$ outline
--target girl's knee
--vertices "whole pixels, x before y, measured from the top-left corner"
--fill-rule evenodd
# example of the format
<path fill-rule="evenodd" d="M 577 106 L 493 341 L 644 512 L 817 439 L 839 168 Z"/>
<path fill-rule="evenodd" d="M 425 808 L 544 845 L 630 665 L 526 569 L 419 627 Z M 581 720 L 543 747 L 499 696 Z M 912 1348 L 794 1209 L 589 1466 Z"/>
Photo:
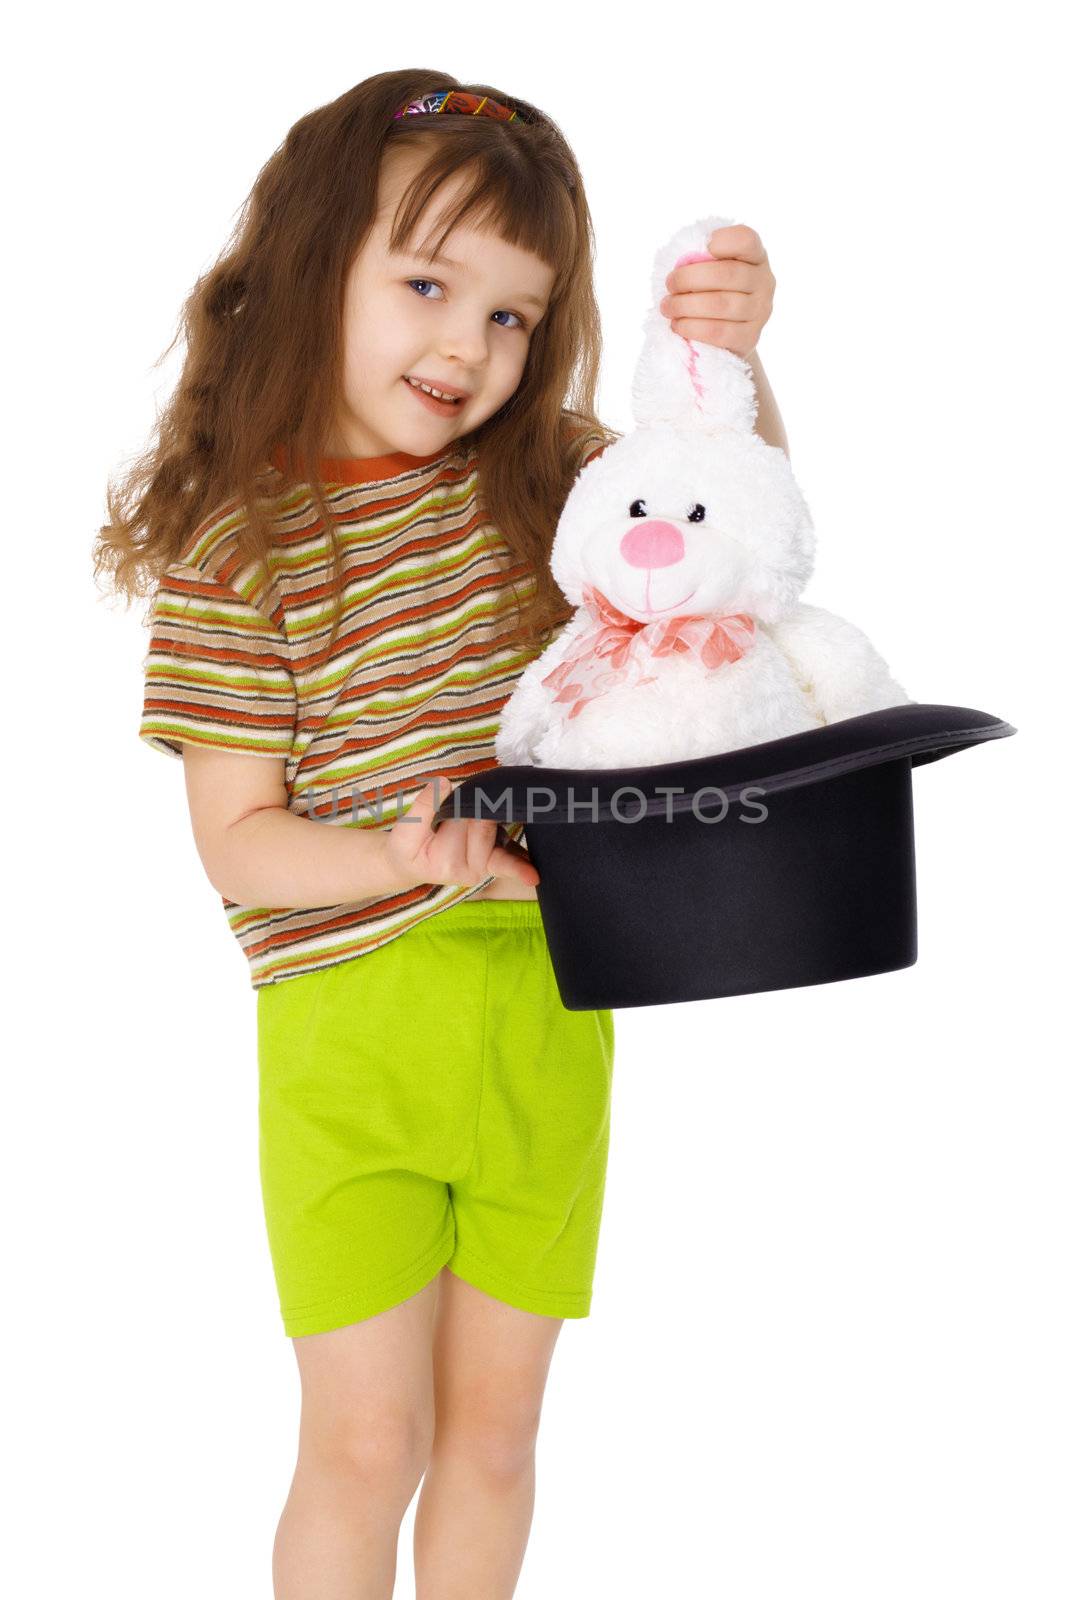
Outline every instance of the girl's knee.
<path fill-rule="evenodd" d="M 540 1400 L 532 1397 L 520 1398 L 508 1393 L 495 1394 L 490 1391 L 479 1396 L 469 1395 L 467 1404 L 452 1413 L 438 1432 L 435 1448 L 442 1453 L 459 1453 L 473 1466 L 490 1477 L 508 1479 L 525 1473 L 534 1457 L 541 1413 Z"/>
<path fill-rule="evenodd" d="M 433 1419 L 422 1412 L 407 1409 L 371 1408 L 356 1415 L 301 1417 L 300 1454 L 305 1464 L 336 1477 L 344 1477 L 365 1489 L 391 1496 L 416 1487 L 427 1467 L 433 1442 Z"/>
<path fill-rule="evenodd" d="M 417 1485 L 428 1461 L 434 1433 L 434 1395 L 432 1353 L 436 1280 L 421 1292 L 387 1312 L 326 1334 L 294 1340 L 301 1380 L 300 1454 L 323 1469 L 375 1487 Z"/>

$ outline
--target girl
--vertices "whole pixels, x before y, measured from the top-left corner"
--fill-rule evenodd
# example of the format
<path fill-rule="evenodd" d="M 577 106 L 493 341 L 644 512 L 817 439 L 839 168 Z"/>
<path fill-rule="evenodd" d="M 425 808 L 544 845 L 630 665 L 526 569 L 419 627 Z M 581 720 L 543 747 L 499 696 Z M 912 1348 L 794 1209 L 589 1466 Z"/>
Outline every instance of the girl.
<path fill-rule="evenodd" d="M 399 1525 L 421 1480 L 413 1547 L 419 1597 L 513 1595 L 532 1521 L 535 1440 L 547 1371 L 563 1319 L 588 1315 L 606 1173 L 614 1037 L 612 1012 L 567 1012 L 555 986 L 521 824 L 431 819 L 454 785 L 493 765 L 497 718 L 517 678 L 572 614 L 548 569 L 555 522 L 578 469 L 614 436 L 594 414 L 600 338 L 586 197 L 573 155 L 553 122 L 528 104 L 436 71 L 383 72 L 300 120 L 259 174 L 228 250 L 195 287 L 184 310 L 186 364 L 152 447 L 110 496 L 96 555 L 125 594 L 152 592 L 141 738 L 182 760 L 195 845 L 247 958 L 257 999 L 260 1159 L 266 1226 L 284 1329 L 293 1339 L 303 1395 L 298 1456 L 272 1559 L 277 1600 L 391 1595 Z M 785 445 L 773 400 L 753 352 L 775 284 L 757 235 L 742 226 L 715 234 L 720 260 L 680 268 L 662 308 L 677 329 L 753 359 L 764 438 Z"/>

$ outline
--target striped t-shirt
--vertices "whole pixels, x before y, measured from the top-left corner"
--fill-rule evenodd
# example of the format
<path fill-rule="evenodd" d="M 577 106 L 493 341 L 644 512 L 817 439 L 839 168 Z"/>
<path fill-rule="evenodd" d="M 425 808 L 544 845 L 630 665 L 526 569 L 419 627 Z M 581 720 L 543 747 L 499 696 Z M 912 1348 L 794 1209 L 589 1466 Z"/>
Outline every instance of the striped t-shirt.
<path fill-rule="evenodd" d="M 475 451 L 460 440 L 425 458 L 403 453 L 323 461 L 324 490 L 342 549 L 342 615 L 337 640 L 326 656 L 334 605 L 330 543 L 305 483 L 295 485 L 276 501 L 270 572 L 244 558 L 235 540 L 242 516 L 239 502 L 229 502 L 200 525 L 178 561 L 167 568 L 152 599 L 140 736 L 152 747 L 180 758 L 183 742 L 284 760 L 288 810 L 331 826 L 389 827 L 431 778 L 445 774 L 454 786 L 498 763 L 493 748 L 502 709 L 535 651 L 499 643 L 500 609 L 515 598 L 498 564 L 502 559 L 521 598 L 529 595 L 529 569 L 513 560 L 479 504 Z M 241 905 L 222 897 L 225 914 L 249 961 L 253 989 L 363 955 L 486 885 L 489 876 L 476 885 L 421 885 L 348 903 L 303 910 Z M 583 438 L 580 467 L 604 446 L 604 435 Z M 510 823 L 506 834 L 521 843 L 522 823 Z"/>

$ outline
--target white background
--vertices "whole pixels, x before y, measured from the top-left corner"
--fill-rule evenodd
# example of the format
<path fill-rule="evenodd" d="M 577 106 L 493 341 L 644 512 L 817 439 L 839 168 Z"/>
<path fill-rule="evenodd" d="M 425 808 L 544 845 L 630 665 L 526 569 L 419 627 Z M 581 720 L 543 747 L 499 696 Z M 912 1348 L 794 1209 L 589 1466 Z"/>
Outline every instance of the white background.
<path fill-rule="evenodd" d="M 144 442 L 179 367 L 152 365 L 174 335 L 178 305 L 221 248 L 257 171 L 297 118 L 373 72 L 418 64 L 498 85 L 549 110 L 574 146 L 592 199 L 606 346 L 600 414 L 625 429 L 653 252 L 680 224 L 712 212 L 752 224 L 765 240 L 779 288 L 761 351 L 820 540 L 809 598 L 863 626 L 914 699 L 978 707 L 1014 722 L 1019 735 L 915 770 L 920 958 L 912 969 L 849 983 L 617 1014 L 612 1150 L 592 1317 L 564 1324 L 550 1376 L 539 1440 L 537 1502 L 519 1600 L 623 1595 L 835 1600 L 1059 1600 L 1067 1587 L 1063 1534 L 1065 1385 L 1061 874 L 1063 228 L 1059 58 L 1037 6 L 692 6 L 581 14 L 572 5 L 367 8 L 307 5 L 103 6 L 40 17 L 14 46 L 5 88 L 9 444 L 6 580 L 9 630 L 8 1037 L 3 1172 L 6 1428 L 16 1481 L 3 1554 L 19 1596 L 270 1597 L 270 1549 L 295 1457 L 298 1373 L 277 1309 L 257 1182 L 255 1001 L 245 961 L 195 853 L 179 766 L 140 743 L 142 620 L 93 587 L 90 554 L 108 480 Z M 402 1529 L 396 1595 L 410 1598 L 412 1503 Z"/>

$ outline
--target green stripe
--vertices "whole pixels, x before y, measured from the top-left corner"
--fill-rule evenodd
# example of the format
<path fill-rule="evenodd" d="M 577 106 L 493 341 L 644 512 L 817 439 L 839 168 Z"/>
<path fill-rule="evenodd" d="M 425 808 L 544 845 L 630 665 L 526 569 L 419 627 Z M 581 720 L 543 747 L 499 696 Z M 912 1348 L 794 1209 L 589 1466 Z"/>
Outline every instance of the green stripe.
<path fill-rule="evenodd" d="M 170 663 L 156 656 L 147 679 L 149 683 L 161 681 L 186 684 L 192 687 L 217 688 L 223 691 L 244 689 L 253 690 L 262 695 L 292 700 L 291 680 L 272 683 L 268 682 L 268 674 L 273 672 L 277 678 L 287 672 L 283 667 L 271 668 L 264 666 L 260 675 L 251 677 L 229 676 L 214 672 L 206 668 L 184 668 Z"/>
<path fill-rule="evenodd" d="M 475 495 L 474 485 L 468 480 L 453 493 L 428 499 L 420 499 L 393 516 L 378 516 L 363 524 L 344 523 L 336 530 L 339 546 L 346 552 L 354 546 L 367 543 L 376 537 L 381 538 L 403 531 L 425 518 L 429 510 L 463 511 L 473 502 Z M 273 557 L 273 566 L 278 570 L 300 574 L 314 558 L 307 551 L 296 552 L 290 557 L 283 551 Z M 307 530 L 307 539 L 316 541 L 316 547 L 325 553 L 329 548 L 325 533 L 320 530 Z M 481 530 L 476 528 L 467 531 L 474 535 Z"/>
<path fill-rule="evenodd" d="M 524 660 L 521 655 L 502 662 L 489 663 L 484 670 L 465 672 L 453 668 L 444 680 L 437 677 L 430 686 L 430 695 L 436 694 L 446 687 L 463 686 L 482 686 L 494 677 L 508 674 Z M 391 709 L 394 714 L 401 715 L 416 704 L 422 696 L 415 690 L 408 696 L 390 701 L 375 700 L 364 703 L 360 708 L 361 717 L 379 710 L 386 712 Z M 328 732 L 352 721 L 352 706 L 350 704 L 329 714 L 315 730 L 316 734 Z"/>
<path fill-rule="evenodd" d="M 356 955 L 375 943 L 387 942 L 380 939 L 381 929 L 380 924 L 375 930 L 365 933 L 362 938 L 352 938 L 343 943 L 306 953 L 302 962 L 293 950 L 277 959 L 257 966 L 257 973 L 266 978 L 276 972 L 284 970 L 296 976 L 303 968 Z M 406 930 L 424 919 L 428 913 L 424 905 L 413 915 L 388 929 L 389 936 L 399 937 Z M 434 911 L 444 909 L 451 901 L 435 904 Z"/>
<path fill-rule="evenodd" d="M 141 737 L 169 738 L 179 743 L 187 739 L 220 747 L 239 750 L 253 743 L 258 752 L 267 751 L 284 757 L 288 755 L 291 745 L 290 739 L 280 739 L 276 732 L 265 729 L 261 740 L 257 738 L 254 730 L 248 729 L 243 736 L 233 737 L 217 733 L 198 723 L 185 724 L 158 720 L 148 717 L 142 719 L 140 730 Z"/>
<path fill-rule="evenodd" d="M 448 618 L 442 619 L 438 626 L 428 632 L 423 631 L 398 637 L 392 635 L 377 649 L 371 649 L 360 658 L 359 666 L 376 662 L 391 655 L 402 653 L 416 643 L 427 644 L 437 639 L 458 633 L 470 621 L 476 618 L 493 616 L 499 609 L 490 599 L 476 605 L 470 605 L 458 613 L 452 613 Z"/>
<path fill-rule="evenodd" d="M 458 553 L 454 560 L 441 560 L 435 557 L 426 566 L 406 566 L 392 576 L 386 575 L 378 582 L 367 587 L 352 590 L 345 599 L 342 608 L 342 623 L 346 622 L 363 607 L 368 606 L 391 593 L 414 585 L 420 588 L 428 588 L 428 578 L 440 575 L 448 575 L 455 571 L 475 564 L 476 557 L 467 549 Z M 287 634 L 295 641 L 322 629 L 327 612 L 321 612 L 314 617 L 303 620 L 295 616 L 287 624 Z M 315 604 L 328 606 L 330 602 L 317 602 L 305 601 L 307 605 Z M 529 585 L 533 581 L 527 577 L 524 581 Z M 297 604 L 301 603 L 298 596 L 294 598 Z"/>
<path fill-rule="evenodd" d="M 285 647 L 281 635 L 268 618 L 258 612 L 246 613 L 236 607 L 227 608 L 225 602 L 205 600 L 197 596 L 167 598 L 162 592 L 156 604 L 156 613 L 159 618 L 175 621 L 215 622 L 253 634 L 267 634 L 277 639 L 280 645 Z"/>
<path fill-rule="evenodd" d="M 421 740 L 399 746 L 391 752 L 390 763 L 398 767 L 413 757 L 424 754 L 448 744 L 468 744 L 479 735 L 487 739 L 494 738 L 499 724 L 492 722 L 469 729 L 459 730 L 453 724 Z M 319 787 L 327 788 L 340 786 L 343 779 L 351 780 L 364 773 L 377 770 L 377 762 L 373 759 L 362 762 L 346 758 L 349 763 L 343 767 L 326 769 L 316 772 L 312 781 L 305 786 L 296 783 L 291 792 L 294 797 Z M 382 778 L 387 780 L 388 774 L 382 773 Z"/>

